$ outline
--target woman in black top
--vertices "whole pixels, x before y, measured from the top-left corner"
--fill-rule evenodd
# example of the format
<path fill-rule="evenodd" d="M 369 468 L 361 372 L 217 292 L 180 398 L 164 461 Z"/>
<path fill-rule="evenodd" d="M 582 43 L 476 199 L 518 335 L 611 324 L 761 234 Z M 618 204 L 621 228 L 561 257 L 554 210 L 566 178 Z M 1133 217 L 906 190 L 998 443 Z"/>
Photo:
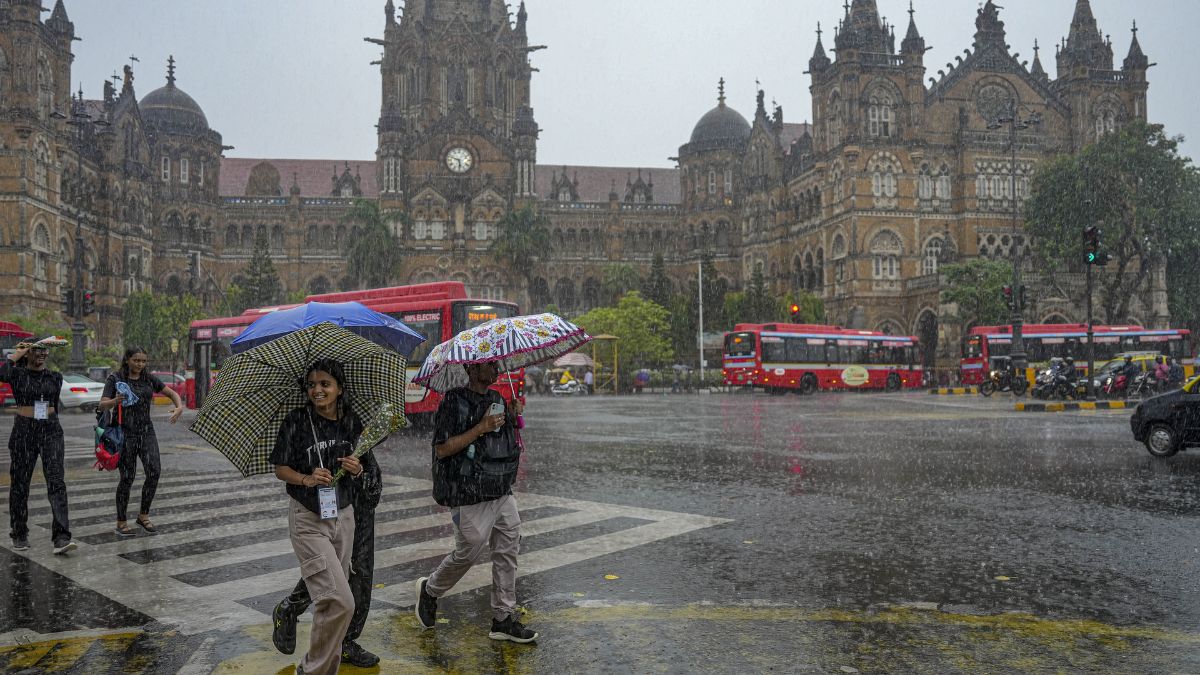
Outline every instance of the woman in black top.
<path fill-rule="evenodd" d="M 76 548 L 69 529 L 68 506 L 65 482 L 64 434 L 58 418 L 61 407 L 60 395 L 63 379 L 61 373 L 49 370 L 46 365 L 48 350 L 45 345 L 29 345 L 23 343 L 17 346 L 9 360 L 5 359 L 0 366 L 0 381 L 10 384 L 17 405 L 13 428 L 9 439 L 11 488 L 9 496 L 10 534 L 14 551 L 28 550 L 28 500 L 30 483 L 35 464 L 40 456 L 53 518 L 52 529 L 53 552 L 62 556 Z"/>
<path fill-rule="evenodd" d="M 354 598 L 348 580 L 352 545 L 355 533 L 353 495 L 365 467 L 352 455 L 354 441 L 362 434 L 363 424 L 345 402 L 344 373 L 340 363 L 321 359 L 309 367 L 304 380 L 308 404 L 290 412 L 281 427 L 270 461 L 274 464 L 276 477 L 285 482 L 289 501 L 289 536 L 300 566 L 301 575 L 314 602 L 314 610 L 309 649 L 296 671 L 308 673 L 335 673 L 341 660 L 341 645 L 355 608 Z M 340 466 L 354 479 L 341 479 L 332 487 L 334 470 Z"/>
<path fill-rule="evenodd" d="M 145 475 L 142 488 L 140 510 L 135 522 L 150 534 L 156 534 L 157 530 L 149 519 L 149 512 L 161 472 L 160 452 L 150 414 L 154 394 L 165 392 L 175 406 L 168 418 L 172 424 L 177 422 L 183 410 L 182 400 L 174 390 L 167 389 L 159 379 L 145 371 L 148 361 L 147 351 L 139 347 L 130 347 L 125 350 L 119 369 L 107 378 L 99 406 L 100 410 L 111 411 L 120 406 L 121 425 L 125 432 L 125 444 L 120 453 L 118 466 L 119 478 L 116 494 L 116 533 L 123 537 L 133 536 L 134 532 L 127 526 L 126 515 L 131 487 L 136 475 L 137 462 L 140 457 Z M 127 398 L 117 390 L 118 381 L 126 383 L 138 401 L 132 405 L 123 405 Z M 112 412 L 113 420 L 118 419 L 117 412 Z"/>

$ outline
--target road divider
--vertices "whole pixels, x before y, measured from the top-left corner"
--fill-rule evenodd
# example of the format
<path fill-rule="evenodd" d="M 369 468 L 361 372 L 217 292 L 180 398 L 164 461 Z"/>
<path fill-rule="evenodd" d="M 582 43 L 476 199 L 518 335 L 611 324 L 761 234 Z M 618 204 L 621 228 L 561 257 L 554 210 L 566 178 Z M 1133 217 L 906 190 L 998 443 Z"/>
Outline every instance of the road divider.
<path fill-rule="evenodd" d="M 1015 410 L 1019 412 L 1059 412 L 1085 410 L 1124 410 L 1135 406 L 1137 402 L 1118 401 L 1082 401 L 1078 402 L 1025 403 L 1015 403 Z"/>
<path fill-rule="evenodd" d="M 949 387 L 933 388 L 929 390 L 929 393 L 933 395 L 974 395 L 979 393 L 978 388 L 973 386 L 971 387 Z"/>

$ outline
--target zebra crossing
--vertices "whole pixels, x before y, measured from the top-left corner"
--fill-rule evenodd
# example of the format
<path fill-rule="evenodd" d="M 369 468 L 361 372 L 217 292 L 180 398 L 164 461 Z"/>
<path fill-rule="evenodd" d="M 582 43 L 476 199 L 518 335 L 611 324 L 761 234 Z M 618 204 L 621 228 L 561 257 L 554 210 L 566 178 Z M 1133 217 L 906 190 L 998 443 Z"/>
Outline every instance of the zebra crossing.
<path fill-rule="evenodd" d="M 124 539 L 113 532 L 116 474 L 102 473 L 68 482 L 72 533 L 80 548 L 68 558 L 49 554 L 49 510 L 44 483 L 33 483 L 29 501 L 31 550 L 18 553 L 83 586 L 188 635 L 268 622 L 271 606 L 298 581 L 298 571 L 287 533 L 286 498 L 280 482 L 270 475 L 240 480 L 226 471 L 218 473 L 169 474 L 160 481 L 152 515 L 159 534 L 151 537 L 129 522 L 138 536 Z M 527 493 L 517 493 L 523 521 L 520 575 L 530 575 L 727 522 L 706 516 Z M 386 476 L 383 497 L 376 511 L 376 541 L 374 611 L 413 604 L 411 581 L 427 573 L 454 546 L 448 513 L 432 501 L 430 480 Z M 459 593 L 491 585 L 490 563 L 475 566 L 451 592 Z M 133 485 L 130 507 L 136 513 L 141 480 Z M 7 488 L 0 490 L 0 504 L 6 504 Z M 0 546 L 11 548 L 11 542 L 3 537 Z"/>

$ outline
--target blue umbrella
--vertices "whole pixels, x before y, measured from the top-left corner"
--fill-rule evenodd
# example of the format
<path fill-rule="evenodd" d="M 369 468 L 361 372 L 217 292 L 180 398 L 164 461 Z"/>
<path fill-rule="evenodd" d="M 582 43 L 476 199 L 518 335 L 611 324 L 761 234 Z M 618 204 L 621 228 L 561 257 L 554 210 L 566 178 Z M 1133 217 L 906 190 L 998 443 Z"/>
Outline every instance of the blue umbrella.
<path fill-rule="evenodd" d="M 232 351 L 236 354 L 296 331 L 325 322 L 331 322 L 375 343 L 393 350 L 407 358 L 416 347 L 426 341 L 426 337 L 410 328 L 402 322 L 387 315 L 370 309 L 357 302 L 328 303 L 310 302 L 290 309 L 277 311 L 266 314 L 252 323 L 231 343 Z"/>

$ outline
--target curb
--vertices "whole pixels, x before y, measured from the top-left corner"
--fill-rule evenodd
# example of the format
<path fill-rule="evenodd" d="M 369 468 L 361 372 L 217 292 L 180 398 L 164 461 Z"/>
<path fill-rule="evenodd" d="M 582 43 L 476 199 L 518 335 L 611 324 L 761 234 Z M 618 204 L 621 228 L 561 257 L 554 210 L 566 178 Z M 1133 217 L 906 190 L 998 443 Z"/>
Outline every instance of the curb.
<path fill-rule="evenodd" d="M 978 387 L 956 387 L 954 388 L 933 388 L 928 391 L 932 395 L 973 395 L 978 394 Z"/>
<path fill-rule="evenodd" d="M 1080 402 L 1038 403 L 1015 403 L 1015 410 L 1019 412 L 1058 412 L 1084 410 L 1122 410 L 1135 407 L 1126 401 L 1086 401 Z"/>

